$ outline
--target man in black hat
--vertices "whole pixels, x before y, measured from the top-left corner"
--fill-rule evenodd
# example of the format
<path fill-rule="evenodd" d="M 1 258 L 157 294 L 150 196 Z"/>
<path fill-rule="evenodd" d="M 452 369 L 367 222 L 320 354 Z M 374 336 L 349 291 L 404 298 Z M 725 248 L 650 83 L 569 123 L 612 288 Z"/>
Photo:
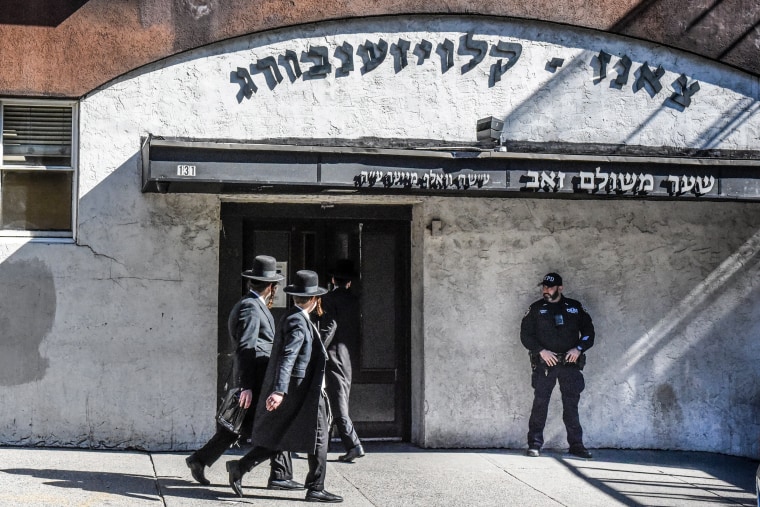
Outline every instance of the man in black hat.
<path fill-rule="evenodd" d="M 585 386 L 582 370 L 585 364 L 585 352 L 594 345 L 595 333 L 591 317 L 580 302 L 563 296 L 563 279 L 558 273 L 548 273 L 540 283 L 543 298 L 533 303 L 521 322 L 521 342 L 530 352 L 534 398 L 529 423 L 527 456 L 537 457 L 544 442 L 543 434 L 551 395 L 555 384 L 559 383 L 563 406 L 563 419 L 566 428 L 570 454 L 587 459 L 593 457 L 583 444 L 583 433 L 578 414 L 580 395 Z"/>
<path fill-rule="evenodd" d="M 332 279 L 335 289 L 322 298 L 322 306 L 324 314 L 321 320 L 323 328 L 335 324 L 335 331 L 331 340 L 325 343 L 328 355 L 326 378 L 326 391 L 333 414 L 333 419 L 346 452 L 337 459 L 343 462 L 353 462 L 356 458 L 363 457 L 365 453 L 349 415 L 349 401 L 352 378 L 352 356 L 356 357 L 360 333 L 360 314 L 359 301 L 351 290 L 352 280 L 355 275 L 353 263 L 350 259 L 339 259 L 336 264 Z"/>
<path fill-rule="evenodd" d="M 277 284 L 285 278 L 277 271 L 275 257 L 260 255 L 254 259 L 253 268 L 242 273 L 246 281 L 248 291 L 231 310 L 228 320 L 228 333 L 235 347 L 234 361 L 235 369 L 233 385 L 243 389 L 240 395 L 240 405 L 244 408 L 248 408 L 258 399 L 271 353 L 275 330 L 274 321 L 268 303 L 272 301 L 277 289 Z M 210 484 L 203 473 L 206 466 L 212 466 L 225 451 L 241 437 L 218 425 L 217 433 L 200 449 L 192 454 L 185 460 L 194 479 L 204 485 Z M 292 480 L 292 463 L 289 453 L 278 453 L 271 458 L 271 470 L 267 488 L 283 490 L 303 489 L 303 485 Z M 247 413 L 243 424 L 245 436 L 252 430 L 254 412 L 251 408 Z"/>
<path fill-rule="evenodd" d="M 307 489 L 306 501 L 335 503 L 342 502 L 343 498 L 324 490 L 329 426 L 329 406 L 323 388 L 327 355 L 317 329 L 311 321 L 309 315 L 317 306 L 318 297 L 326 293 L 326 289 L 318 286 L 318 276 L 314 271 L 302 270 L 297 272 L 293 284 L 286 287 L 285 292 L 293 297 L 295 305 L 280 320 L 275 338 L 262 392 L 257 404 L 252 439 L 256 446 L 241 459 L 227 462 L 230 486 L 239 497 L 243 497 L 242 478 L 251 469 L 281 451 L 302 452 L 308 454 L 309 471 L 304 485 Z"/>

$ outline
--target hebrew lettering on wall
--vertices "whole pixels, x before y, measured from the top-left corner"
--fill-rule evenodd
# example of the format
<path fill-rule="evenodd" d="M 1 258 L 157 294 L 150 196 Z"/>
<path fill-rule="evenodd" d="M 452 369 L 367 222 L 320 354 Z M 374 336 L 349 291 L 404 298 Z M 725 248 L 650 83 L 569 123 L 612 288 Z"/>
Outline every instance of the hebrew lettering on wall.
<path fill-rule="evenodd" d="M 447 38 L 435 46 L 441 61 L 441 73 L 445 73 L 455 66 L 454 58 L 455 54 L 470 56 L 469 60 L 460 67 L 461 75 L 470 72 L 489 58 L 488 87 L 496 86 L 522 56 L 523 47 L 520 43 L 501 40 L 489 46 L 487 41 L 478 39 L 473 33 L 469 32 L 459 38 L 458 50 L 453 41 Z M 258 90 L 251 74 L 262 73 L 272 89 L 284 80 L 278 66 L 284 66 L 291 80 L 323 78 L 334 72 L 326 46 L 311 46 L 301 55 L 301 62 L 312 62 L 311 66 L 302 74 L 295 51 L 287 50 L 284 55 L 265 57 L 250 65 L 250 70 L 239 66 L 233 75 L 240 81 L 239 101 L 244 97 L 250 100 Z M 408 55 L 410 48 L 414 47 L 413 54 L 417 56 L 417 65 L 421 65 L 431 58 L 434 44 L 424 38 L 412 47 L 412 42 L 401 38 L 391 45 L 381 38 L 377 42 L 368 40 L 358 46 L 356 53 L 364 62 L 360 70 L 362 75 L 373 71 L 386 62 L 388 53 L 392 53 L 394 69 L 397 74 L 408 67 Z M 598 78 L 593 78 L 596 84 L 608 78 L 610 70 L 618 73 L 609 84 L 619 90 L 628 84 L 633 64 L 627 55 L 615 56 L 602 50 L 592 59 L 592 65 L 598 66 Z M 633 71 L 636 78 L 631 87 L 633 94 L 643 89 L 653 97 L 663 90 L 662 79 L 666 72 L 660 64 L 653 69 L 646 61 Z M 693 97 L 701 89 L 698 81 L 690 82 L 682 73 L 672 84 L 673 90 L 664 103 L 682 110 L 690 106 Z M 346 41 L 334 48 L 334 58 L 341 62 L 335 70 L 336 77 L 342 77 L 354 72 L 354 47 Z M 544 67 L 549 72 L 557 72 L 565 63 L 564 58 L 552 57 Z"/>
<path fill-rule="evenodd" d="M 323 78 L 333 72 L 327 46 L 311 46 L 302 55 L 300 61 L 313 64 L 303 73 L 296 54 L 293 50 L 288 50 L 277 58 L 270 56 L 261 59 L 250 67 L 265 75 L 271 81 L 270 89 L 283 81 L 283 77 L 277 66 L 277 62 L 285 68 L 292 81 L 298 78 L 308 79 Z M 411 42 L 400 37 L 398 42 L 390 45 L 382 38 L 376 42 L 367 40 L 359 46 L 355 54 L 362 59 L 363 64 L 360 70 L 362 75 L 373 71 L 385 62 L 388 53 L 393 54 L 394 68 L 397 73 L 408 67 L 408 54 L 412 46 Z M 441 59 L 441 70 L 442 74 L 454 67 L 454 54 L 471 55 L 470 60 L 461 67 L 461 75 L 471 71 L 483 62 L 489 54 L 487 41 L 477 40 L 472 32 L 461 37 L 458 52 L 454 42 L 447 38 L 436 46 L 436 51 Z M 490 55 L 496 60 L 490 69 L 489 86 L 493 86 L 516 64 L 522 53 L 522 44 L 500 41 L 491 47 Z M 340 77 L 346 76 L 355 70 L 353 61 L 354 47 L 346 41 L 334 48 L 334 56 L 341 64 L 335 68 L 335 76 Z M 241 93 L 244 97 L 250 99 L 258 90 L 249 71 L 239 66 L 235 74 L 240 81 Z M 414 46 L 413 54 L 417 56 L 417 65 L 421 65 L 431 58 L 434 46 L 432 42 L 423 39 Z"/>
<path fill-rule="evenodd" d="M 382 39 L 380 39 L 377 44 L 367 40 L 364 44 L 359 46 L 359 54 L 365 63 L 361 70 L 362 74 L 370 72 L 378 67 L 386 58 L 388 50 L 388 43 Z"/>
<path fill-rule="evenodd" d="M 632 87 L 632 91 L 635 93 L 642 89 L 647 89 L 652 97 L 660 93 L 663 87 L 661 81 L 666 71 L 659 64 L 653 71 L 645 61 L 635 72 L 638 76 Z M 700 90 L 699 82 L 688 83 L 688 78 L 682 73 L 673 84 L 674 91 L 665 102 L 674 103 L 684 109 L 690 105 L 692 96 Z M 624 55 L 619 58 L 614 67 L 617 71 L 617 76 L 610 84 L 619 89 L 628 83 L 630 72 L 633 64 L 628 56 Z M 599 69 L 599 77 L 594 83 L 598 83 L 607 78 L 607 73 L 613 55 L 601 50 L 594 60 Z"/>

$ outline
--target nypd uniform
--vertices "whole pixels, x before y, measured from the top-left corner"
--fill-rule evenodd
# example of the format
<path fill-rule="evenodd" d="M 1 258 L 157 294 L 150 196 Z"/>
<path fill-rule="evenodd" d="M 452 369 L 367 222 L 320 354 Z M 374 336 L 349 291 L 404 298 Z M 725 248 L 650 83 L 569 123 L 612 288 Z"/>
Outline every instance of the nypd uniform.
<path fill-rule="evenodd" d="M 554 303 L 542 299 L 533 303 L 521 322 L 521 342 L 529 351 L 533 368 L 532 383 L 534 390 L 534 400 L 529 421 L 528 446 L 532 449 L 540 449 L 544 444 L 543 431 L 545 426 L 550 398 L 555 385 L 559 383 L 563 406 L 563 418 L 571 453 L 580 449 L 584 449 L 582 428 L 579 420 L 578 407 L 581 393 L 585 386 L 582 370 L 585 360 L 585 352 L 594 345 L 595 332 L 591 317 L 579 301 L 561 296 L 559 301 Z M 558 355 L 558 364 L 550 367 L 540 358 L 539 354 L 544 348 Z M 582 353 L 575 363 L 565 362 L 564 354 L 575 347 Z M 557 275 L 559 282 L 555 285 L 561 285 L 561 278 Z"/>

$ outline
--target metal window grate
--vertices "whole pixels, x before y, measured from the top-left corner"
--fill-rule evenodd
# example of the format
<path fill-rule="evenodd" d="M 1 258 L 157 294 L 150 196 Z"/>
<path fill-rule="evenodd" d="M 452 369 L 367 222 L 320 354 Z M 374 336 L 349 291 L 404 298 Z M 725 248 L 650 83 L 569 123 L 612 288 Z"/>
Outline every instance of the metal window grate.
<path fill-rule="evenodd" d="M 3 110 L 3 165 L 46 166 L 71 166 L 72 108 L 31 105 L 4 105 Z"/>

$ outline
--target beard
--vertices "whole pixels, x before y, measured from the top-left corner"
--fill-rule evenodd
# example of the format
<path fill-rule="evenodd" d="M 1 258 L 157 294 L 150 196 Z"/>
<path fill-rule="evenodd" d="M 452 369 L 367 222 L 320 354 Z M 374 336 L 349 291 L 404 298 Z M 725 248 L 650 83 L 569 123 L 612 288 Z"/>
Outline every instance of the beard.
<path fill-rule="evenodd" d="M 543 293 L 543 297 L 546 302 L 552 302 L 550 303 L 557 302 L 559 299 L 559 290 L 555 288 L 554 292 L 547 292 Z"/>

